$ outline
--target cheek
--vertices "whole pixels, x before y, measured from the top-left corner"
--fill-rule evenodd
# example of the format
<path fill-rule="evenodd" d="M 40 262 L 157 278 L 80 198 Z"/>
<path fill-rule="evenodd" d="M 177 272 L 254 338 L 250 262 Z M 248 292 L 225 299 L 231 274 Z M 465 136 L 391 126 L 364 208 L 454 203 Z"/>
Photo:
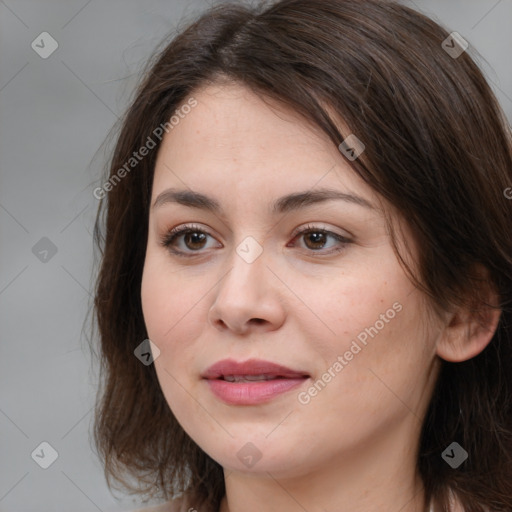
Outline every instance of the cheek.
<path fill-rule="evenodd" d="M 317 290 L 312 291 L 311 297 L 316 296 L 313 310 L 324 322 L 325 326 L 331 330 L 333 342 L 328 345 L 337 350 L 343 349 L 345 344 L 361 334 L 360 338 L 364 343 L 365 337 L 370 338 L 369 331 L 375 335 L 375 328 L 380 333 L 389 333 L 399 325 L 404 316 L 403 311 L 407 303 L 411 305 L 414 301 L 414 289 L 403 273 L 397 269 L 395 265 L 385 265 L 383 261 L 377 270 L 362 269 L 331 281 L 328 288 L 323 288 L 321 293 Z"/>
<path fill-rule="evenodd" d="M 426 383 L 430 356 L 427 349 L 429 342 L 424 331 L 420 326 L 419 303 L 412 295 L 399 297 L 395 294 L 390 298 L 399 300 L 384 302 L 383 307 L 379 307 L 380 301 L 368 306 L 368 310 L 359 309 L 357 319 L 343 331 L 335 350 L 330 355 L 327 368 L 332 368 L 336 361 L 339 363 L 333 372 L 336 376 L 316 404 L 321 408 L 329 404 L 341 415 L 348 410 L 353 412 L 353 418 L 358 419 L 364 423 L 370 418 L 380 418 L 384 421 L 398 415 L 408 415 L 411 409 L 416 410 Z"/>
<path fill-rule="evenodd" d="M 310 329 L 311 339 L 315 339 L 315 350 L 323 359 L 325 368 L 319 370 L 329 370 L 336 375 L 333 385 L 328 387 L 337 393 L 348 391 L 355 397 L 362 398 L 382 389 L 384 385 L 378 377 L 398 389 L 402 389 L 407 396 L 411 383 L 416 379 L 422 379 L 421 368 L 427 365 L 429 336 L 422 327 L 424 320 L 424 302 L 420 293 L 414 287 L 398 265 L 387 265 L 383 262 L 375 270 L 364 272 L 365 277 L 345 275 L 343 279 L 332 284 L 317 304 L 317 312 L 331 332 L 323 329 L 327 334 L 317 338 Z M 324 397 L 332 398 L 328 391 Z M 340 363 L 338 356 L 344 358 Z"/>
<path fill-rule="evenodd" d="M 172 326 L 168 314 L 173 308 L 172 294 L 168 293 L 168 289 L 157 268 L 149 256 L 146 260 L 142 277 L 141 292 L 141 300 L 144 319 L 149 338 L 156 343 L 162 340 L 162 334 Z"/>
<path fill-rule="evenodd" d="M 141 298 L 143 314 L 148 336 L 159 348 L 162 353 L 168 355 L 164 359 L 171 362 L 177 359 L 171 356 L 179 354 L 182 362 L 189 352 L 193 358 L 194 340 L 200 339 L 200 334 L 204 327 L 205 323 L 207 292 L 208 288 L 200 278 L 194 279 L 189 276 L 185 279 L 180 275 L 180 271 L 169 271 L 169 265 L 156 255 L 148 254 L 144 268 L 141 287 Z"/>
<path fill-rule="evenodd" d="M 197 315 L 201 313 L 202 304 L 199 299 L 205 292 L 201 293 L 199 282 L 196 286 L 193 280 L 187 279 L 185 283 L 175 271 L 169 274 L 168 265 L 163 264 L 149 254 L 145 263 L 141 287 L 141 300 L 144 319 L 149 339 L 160 349 L 160 355 L 154 362 L 155 368 L 163 395 L 179 422 L 185 421 L 192 415 L 200 415 L 201 411 L 195 408 L 196 402 L 190 400 L 189 385 L 184 385 L 190 378 L 189 372 L 194 366 L 194 360 L 199 350 L 194 341 L 200 338 L 200 332 L 203 322 L 197 322 Z"/>

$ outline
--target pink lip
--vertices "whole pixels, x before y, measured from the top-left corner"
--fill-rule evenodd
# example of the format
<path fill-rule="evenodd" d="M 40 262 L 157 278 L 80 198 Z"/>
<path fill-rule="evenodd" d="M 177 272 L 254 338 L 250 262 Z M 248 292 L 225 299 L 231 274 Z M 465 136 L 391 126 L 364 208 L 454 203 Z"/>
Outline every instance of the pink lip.
<path fill-rule="evenodd" d="M 252 405 L 265 402 L 304 383 L 309 377 L 308 372 L 294 370 L 271 362 L 253 359 L 242 362 L 237 362 L 231 359 L 227 359 L 218 362 L 207 369 L 201 376 L 206 379 L 211 391 L 219 398 L 228 404 L 237 405 Z M 273 375 L 279 377 L 270 380 L 249 382 L 230 382 L 223 379 L 224 376 L 241 376 L 244 375 Z"/>

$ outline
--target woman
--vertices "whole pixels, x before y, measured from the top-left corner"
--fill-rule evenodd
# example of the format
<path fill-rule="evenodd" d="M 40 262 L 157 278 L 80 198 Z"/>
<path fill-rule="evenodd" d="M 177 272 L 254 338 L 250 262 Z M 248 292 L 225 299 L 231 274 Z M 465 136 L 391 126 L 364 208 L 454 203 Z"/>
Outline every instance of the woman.
<path fill-rule="evenodd" d="M 95 237 L 103 252 L 95 299 L 104 375 L 102 393 L 96 412 L 95 439 L 110 481 L 112 477 L 132 491 L 170 500 L 156 510 L 260 511 L 479 511 L 512 509 L 511 387 L 512 204 L 506 193 L 512 183 L 512 146 L 510 128 L 488 85 L 460 39 L 417 12 L 395 3 L 372 0 L 282 0 L 264 8 L 223 5 L 210 10 L 175 38 L 152 60 L 123 123 L 106 182 L 94 192 L 101 199 Z M 136 476 L 139 485 L 130 485 L 126 476 Z"/>

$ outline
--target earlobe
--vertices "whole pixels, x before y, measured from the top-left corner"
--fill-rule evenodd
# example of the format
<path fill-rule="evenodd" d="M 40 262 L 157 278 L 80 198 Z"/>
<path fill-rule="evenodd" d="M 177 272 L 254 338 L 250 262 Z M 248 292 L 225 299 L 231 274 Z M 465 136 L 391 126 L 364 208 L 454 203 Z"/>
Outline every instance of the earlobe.
<path fill-rule="evenodd" d="M 482 286 L 480 298 L 481 302 L 473 308 L 459 308 L 448 317 L 447 323 L 437 342 L 437 355 L 448 362 L 462 362 L 470 359 L 481 353 L 489 344 L 497 329 L 502 311 L 499 307 L 499 295 L 492 285 L 486 269 L 479 269 Z M 478 294 L 474 296 L 476 302 Z"/>

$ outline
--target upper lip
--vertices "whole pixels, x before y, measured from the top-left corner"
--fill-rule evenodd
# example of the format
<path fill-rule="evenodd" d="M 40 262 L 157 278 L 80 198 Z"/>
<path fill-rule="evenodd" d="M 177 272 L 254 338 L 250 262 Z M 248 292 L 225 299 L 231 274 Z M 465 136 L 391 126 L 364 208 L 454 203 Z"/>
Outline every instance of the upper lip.
<path fill-rule="evenodd" d="M 263 360 L 252 359 L 241 362 L 236 361 L 232 359 L 224 359 L 210 366 L 201 376 L 207 379 L 217 379 L 226 376 L 261 375 L 272 375 L 287 378 L 309 377 L 307 372 L 299 370 L 294 370 L 279 364 Z"/>

